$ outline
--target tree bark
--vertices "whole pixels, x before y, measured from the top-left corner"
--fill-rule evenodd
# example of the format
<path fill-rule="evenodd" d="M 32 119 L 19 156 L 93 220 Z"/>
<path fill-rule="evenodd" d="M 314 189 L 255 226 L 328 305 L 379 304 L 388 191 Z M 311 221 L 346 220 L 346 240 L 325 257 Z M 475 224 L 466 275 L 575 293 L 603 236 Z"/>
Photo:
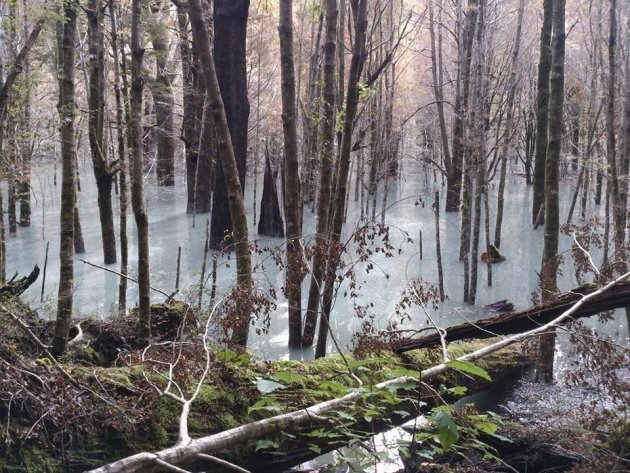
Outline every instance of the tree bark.
<path fill-rule="evenodd" d="M 296 88 L 296 83 L 293 50 L 293 0 L 280 0 L 279 36 L 280 42 L 282 109 L 282 115 L 284 146 L 284 209 L 286 225 L 287 257 L 287 265 L 285 273 L 285 288 L 289 311 L 289 339 L 288 343 L 290 347 L 300 347 L 302 343 L 302 317 L 301 302 L 302 294 L 301 287 L 304 276 L 303 261 L 303 250 L 301 241 L 302 233 L 302 204 L 298 150 Z"/>
<path fill-rule="evenodd" d="M 156 172 L 158 186 L 175 186 L 175 174 L 174 157 L 175 153 L 174 126 L 174 97 L 172 86 L 171 72 L 169 71 L 170 27 L 169 15 L 170 2 L 163 0 L 152 1 L 150 6 L 152 18 L 148 31 L 152 41 L 156 67 L 156 78 L 150 82 L 150 88 L 155 102 L 157 161 Z"/>
<path fill-rule="evenodd" d="M 248 100 L 246 56 L 246 37 L 249 0 L 214 0 L 214 58 L 217 76 L 236 162 L 241 191 L 244 192 L 248 140 L 247 136 L 249 112 L 250 108 Z M 217 169 L 212 211 L 210 247 L 217 250 L 233 241 L 230 235 L 233 229 L 229 199 L 229 177 L 220 165 Z"/>
<path fill-rule="evenodd" d="M 131 23 L 131 82 L 130 105 L 131 161 L 131 194 L 132 206 L 137 229 L 138 247 L 139 312 L 138 329 L 138 336 L 141 341 L 148 343 L 151 336 L 150 291 L 149 238 L 148 216 L 144 205 L 143 178 L 143 142 L 142 109 L 144 82 L 142 71 L 144 51 L 142 43 L 142 0 L 132 0 Z"/>
<path fill-rule="evenodd" d="M 538 67 L 536 126 L 536 142 L 534 162 L 534 182 L 532 216 L 532 224 L 536 224 L 536 220 L 541 207 L 545 200 L 545 175 L 548 134 L 549 94 L 549 83 L 552 57 L 551 46 L 551 39 L 553 23 L 553 0 L 544 0 L 543 7 L 543 21 L 540 39 L 540 55 Z"/>
<path fill-rule="evenodd" d="M 200 0 L 189 0 L 189 15 L 194 39 L 198 46 L 199 54 L 208 101 L 215 125 L 221 168 L 226 181 L 230 214 L 233 227 L 233 237 L 235 244 L 237 278 L 238 290 L 245 294 L 239 300 L 241 304 L 238 319 L 233 321 L 233 328 L 232 339 L 235 343 L 246 346 L 247 342 L 251 312 L 249 296 L 252 284 L 252 269 L 248 235 L 247 218 L 235 152 L 232 142 L 227 117 L 217 76 L 204 16 L 203 9 Z"/>
<path fill-rule="evenodd" d="M 89 69 L 88 114 L 88 133 L 94 174 L 96 181 L 98 195 L 97 199 L 99 211 L 104 264 L 115 264 L 117 259 L 116 250 L 116 240 L 111 196 L 116 170 L 111 168 L 107 158 L 107 148 L 104 137 L 104 126 L 106 110 L 105 101 L 105 67 L 103 34 L 104 6 L 102 0 L 90 0 L 89 4 L 85 10 L 88 19 Z"/>
<path fill-rule="evenodd" d="M 541 285 L 543 302 L 555 297 L 557 290 L 557 278 L 558 262 L 557 258 L 559 233 L 559 165 L 563 127 L 564 81 L 565 37 L 565 0 L 555 0 L 553 10 L 552 64 L 550 78 L 549 119 L 549 139 L 547 148 L 545 174 L 545 220 L 543 254 L 541 273 Z M 553 378 L 553 363 L 555 343 L 555 330 L 542 337 L 540 343 L 541 367 L 541 375 L 545 381 L 550 382 Z"/>
<path fill-rule="evenodd" d="M 60 131 L 62 162 L 62 181 L 60 219 L 60 270 L 58 294 L 57 311 L 52 351 L 53 355 L 58 356 L 64 353 L 67 343 L 73 304 L 73 270 L 74 224 L 76 193 L 75 175 L 76 171 L 75 114 L 75 46 L 77 27 L 76 2 L 65 2 L 63 8 L 63 21 L 61 37 L 59 67 L 60 67 L 58 112 L 60 117 Z"/>
<path fill-rule="evenodd" d="M 312 265 L 312 270 L 302 343 L 303 347 L 309 347 L 313 344 L 321 292 L 322 283 L 326 266 L 329 262 L 327 258 L 327 249 L 330 244 L 329 223 L 329 216 L 332 188 L 333 160 L 334 147 L 335 97 L 334 85 L 336 36 L 338 8 L 337 0 L 327 0 L 326 7 L 326 28 L 324 52 L 323 79 L 323 97 L 321 127 L 320 182 L 319 187 L 315 250 Z"/>

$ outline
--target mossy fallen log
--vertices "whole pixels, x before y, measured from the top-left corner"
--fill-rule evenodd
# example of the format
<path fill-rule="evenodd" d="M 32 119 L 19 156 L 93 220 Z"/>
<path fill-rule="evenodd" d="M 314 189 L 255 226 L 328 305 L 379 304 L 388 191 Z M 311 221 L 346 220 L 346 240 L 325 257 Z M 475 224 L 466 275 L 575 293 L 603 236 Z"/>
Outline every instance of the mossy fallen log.
<path fill-rule="evenodd" d="M 1 357 L 3 375 L 0 379 L 0 424 L 7 427 L 0 432 L 0 471 L 54 472 L 59 471 L 84 471 L 137 452 L 166 449 L 177 441 L 181 405 L 172 399 L 158 395 L 153 385 L 164 385 L 166 370 L 157 360 L 170 360 L 179 353 L 180 362 L 174 377 L 183 390 L 190 390 L 200 373 L 199 363 L 202 346 L 192 338 L 182 344 L 160 342 L 149 350 L 144 368 L 138 364 L 140 351 L 132 349 L 123 351 L 112 366 L 92 366 L 85 357 L 68 356 L 60 362 L 76 383 L 69 383 L 47 359 L 18 331 L 2 334 L 11 356 Z M 388 389 L 375 389 L 376 384 L 440 363 L 441 355 L 438 350 L 422 350 L 399 357 L 387 352 L 363 361 L 347 356 L 348 365 L 339 355 L 309 362 L 278 361 L 266 362 L 253 360 L 249 354 L 217 348 L 212 351 L 211 368 L 191 409 L 188 428 L 191 437 L 198 438 L 232 429 L 281 413 L 289 413 L 358 390 L 357 381 L 349 373 L 349 366 L 363 384 L 360 394 L 350 402 L 339 406 L 336 412 L 294 429 L 290 424 L 263 436 L 229 444 L 214 454 L 257 471 L 271 471 L 271 465 L 281 466 L 296 463 L 312 455 L 315 448 L 328 449 L 339 445 L 353 435 L 368 435 L 402 419 L 404 409 L 410 416 L 415 414 L 412 403 L 394 402 L 394 398 L 421 400 L 430 404 L 436 393 L 412 385 L 392 386 Z M 510 348 L 478 362 L 496 380 L 527 361 L 517 350 Z M 482 389 L 488 382 L 450 370 L 431 381 L 432 390 L 441 386 L 466 385 L 471 391 Z M 17 301 L 6 307 L 30 317 L 29 324 L 43 337 L 47 335 L 46 325 Z M 452 357 L 481 346 L 473 344 L 453 346 Z M 332 437 L 313 435 L 313 431 L 324 428 L 331 431 Z M 0 326 L 9 328 L 12 324 L 0 311 Z M 94 328 L 87 324 L 85 330 L 90 333 Z M 356 418 L 351 424 L 348 416 Z"/>

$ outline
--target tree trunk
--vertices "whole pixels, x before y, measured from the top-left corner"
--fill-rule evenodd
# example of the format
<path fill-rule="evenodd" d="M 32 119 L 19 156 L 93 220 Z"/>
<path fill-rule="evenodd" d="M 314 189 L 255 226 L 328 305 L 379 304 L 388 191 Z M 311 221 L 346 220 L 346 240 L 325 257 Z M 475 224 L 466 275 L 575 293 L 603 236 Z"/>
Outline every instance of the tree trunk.
<path fill-rule="evenodd" d="M 540 55 L 538 67 L 536 126 L 536 144 L 534 162 L 534 182 L 532 216 L 532 223 L 536 225 L 536 220 L 541 207 L 545 201 L 545 172 L 546 166 L 545 162 L 547 150 L 548 133 L 549 95 L 551 63 L 552 59 L 551 44 L 552 27 L 554 0 L 544 0 L 543 7 L 543 21 L 540 40 Z"/>
<path fill-rule="evenodd" d="M 461 40 L 463 44 L 460 47 L 458 55 L 457 88 L 455 102 L 453 137 L 453 149 L 451 166 L 447 171 L 447 195 L 445 211 L 450 212 L 455 212 L 459 211 L 461 196 L 465 149 L 464 130 L 466 117 L 468 110 L 468 101 L 470 89 L 470 68 L 472 56 L 472 51 L 478 8 L 478 0 L 469 0 L 465 17 L 465 21 Z"/>
<path fill-rule="evenodd" d="M 352 145 L 353 134 L 359 99 L 359 83 L 363 68 L 366 51 L 367 17 L 367 0 L 350 0 L 354 21 L 354 36 L 352 57 L 348 77 L 342 139 L 340 150 L 336 183 L 336 192 L 331 202 L 332 225 L 330 231 L 332 241 L 329 247 L 328 258 L 328 267 L 326 273 L 321 315 L 316 350 L 316 357 L 325 357 L 331 307 L 334 289 L 336 269 L 340 259 L 340 242 L 347 191 L 348 177 Z"/>
<path fill-rule="evenodd" d="M 517 87 L 519 81 L 517 77 L 518 58 L 520 49 L 522 25 L 525 7 L 525 0 L 520 0 L 519 5 L 515 40 L 512 53 L 510 77 L 508 84 L 508 94 L 506 106 L 506 114 L 500 159 L 500 174 L 497 204 L 497 209 L 494 242 L 495 247 L 500 248 L 502 223 L 503 218 L 504 198 L 505 185 L 507 170 L 508 153 L 513 125 L 514 109 L 514 104 Z"/>
<path fill-rule="evenodd" d="M 299 168 L 297 126 L 296 84 L 293 50 L 293 0 L 280 0 L 279 36 L 280 42 L 281 68 L 282 114 L 284 145 L 284 210 L 286 222 L 287 264 L 285 275 L 285 287 L 289 311 L 289 339 L 288 343 L 290 347 L 300 347 L 302 343 L 301 283 L 304 277 L 303 259 L 303 250 L 301 241 L 302 233 L 302 203 Z"/>
<path fill-rule="evenodd" d="M 194 39 L 198 46 L 199 53 L 209 106 L 215 123 L 219 156 L 221 160 L 221 167 L 227 186 L 228 199 L 233 227 L 233 238 L 235 245 L 237 278 L 238 290 L 244 294 L 239 299 L 240 303 L 238 320 L 232 321 L 233 327 L 232 341 L 246 347 L 251 313 L 251 303 L 249 299 L 252 283 L 252 269 L 248 235 L 247 218 L 235 152 L 232 142 L 228 122 L 216 71 L 203 12 L 200 0 L 189 0 L 189 16 Z"/>
<path fill-rule="evenodd" d="M 285 236 L 284 231 L 284 224 L 282 219 L 276 186 L 271 167 L 270 151 L 267 143 L 265 153 L 265 169 L 262 198 L 261 203 L 260 218 L 258 224 L 258 234 L 273 237 L 283 238 Z"/>
<path fill-rule="evenodd" d="M 335 95 L 334 87 L 336 36 L 338 9 L 337 0 L 326 0 L 326 28 L 323 73 L 323 97 L 321 125 L 320 179 L 317 212 L 316 241 L 312 265 L 312 271 L 302 343 L 304 347 L 311 347 L 314 340 L 322 283 L 326 266 L 329 262 L 327 258 L 327 250 L 330 244 L 329 223 L 329 214 L 332 189 L 333 155 L 334 151 Z"/>
<path fill-rule="evenodd" d="M 127 154 L 126 141 L 128 137 L 126 132 L 129 119 L 129 102 L 126 63 L 124 55 L 119 55 L 120 47 L 120 40 L 117 27 L 118 12 L 114 0 L 110 0 L 109 4 L 111 31 L 111 43 L 113 55 L 114 81 L 114 88 L 116 107 L 117 147 L 117 152 L 119 163 L 119 187 L 120 191 L 119 226 L 120 252 L 121 252 L 119 288 L 118 309 L 119 315 L 126 314 L 127 300 L 128 249 L 127 226 L 127 212 L 129 201 L 127 178 Z M 121 88 L 124 83 L 124 92 Z M 119 60 L 123 65 L 122 69 Z"/>
<path fill-rule="evenodd" d="M 88 18 L 89 68 L 88 114 L 89 140 L 94 174 L 96 181 L 98 196 L 98 203 L 103 250 L 104 264 L 112 264 L 117 262 L 116 241 L 111 196 L 113 182 L 116 170 L 111 169 L 108 161 L 106 152 L 107 148 L 104 137 L 104 125 L 106 112 L 105 99 L 105 92 L 106 86 L 103 35 L 104 7 L 102 0 L 90 0 L 89 4 L 85 10 Z"/>
<path fill-rule="evenodd" d="M 139 308 L 138 337 L 143 343 L 148 343 L 151 336 L 149 241 L 149 233 L 148 216 L 144 207 L 143 184 L 143 139 L 142 116 L 143 88 L 144 82 L 142 71 L 144 51 L 142 43 L 142 0 L 132 0 L 131 23 L 131 83 L 130 106 L 131 159 L 131 194 L 132 206 L 137 227 L 138 251 Z"/>
<path fill-rule="evenodd" d="M 555 0 L 553 10 L 553 26 L 552 55 L 550 82 L 549 121 L 549 139 L 547 149 L 545 173 L 545 225 L 543 255 L 541 273 L 541 285 L 543 302 L 555 297 L 557 290 L 557 276 L 558 262 L 557 258 L 559 231 L 559 164 L 563 126 L 564 82 L 565 34 L 565 0 Z M 553 364 L 555 340 L 555 331 L 541 338 L 540 346 L 541 366 L 541 375 L 545 381 L 550 382 L 553 378 Z"/>
<path fill-rule="evenodd" d="M 150 87 L 155 102 L 157 159 L 156 173 L 158 186 L 173 186 L 175 182 L 175 176 L 174 157 L 175 151 L 173 111 L 174 105 L 174 95 L 172 89 L 171 73 L 168 68 L 170 44 L 169 15 L 170 2 L 163 0 L 151 2 L 152 22 L 148 28 L 154 52 L 157 72 L 155 79 L 150 82 Z"/>
<path fill-rule="evenodd" d="M 61 41 L 58 47 L 60 54 L 59 62 L 60 82 L 58 109 L 60 118 L 60 131 L 62 162 L 62 182 L 60 218 L 60 270 L 56 322 L 52 345 L 52 352 L 56 357 L 64 353 L 67 343 L 73 304 L 73 259 L 75 203 L 76 199 L 75 176 L 76 155 L 75 130 L 75 88 L 74 84 L 75 68 L 75 45 L 77 29 L 76 2 L 65 2 L 63 9 L 63 23 L 60 37 Z"/>
<path fill-rule="evenodd" d="M 249 110 L 247 83 L 246 50 L 246 30 L 249 6 L 249 0 L 214 0 L 214 60 L 222 98 L 228 123 L 230 136 L 237 167 L 241 191 L 244 193 L 247 151 L 247 137 Z M 229 237 L 233 228 L 229 199 L 230 192 L 226 181 L 230 179 L 220 165 L 217 169 L 212 211 L 210 247 L 219 250 L 223 245 L 235 241 Z"/>

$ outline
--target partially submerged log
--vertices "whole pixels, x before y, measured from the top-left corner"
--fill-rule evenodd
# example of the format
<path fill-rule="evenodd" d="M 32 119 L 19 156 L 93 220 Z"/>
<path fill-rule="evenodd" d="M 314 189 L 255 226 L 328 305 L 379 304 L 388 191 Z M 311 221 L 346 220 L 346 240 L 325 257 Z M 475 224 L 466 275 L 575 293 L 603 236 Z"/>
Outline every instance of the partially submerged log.
<path fill-rule="evenodd" d="M 497 315 L 479 320 L 445 328 L 445 342 L 469 339 L 484 339 L 502 335 L 518 333 L 533 329 L 552 320 L 557 317 L 582 298 L 584 294 L 592 293 L 597 287 L 585 286 L 560 295 L 555 301 L 535 306 L 522 310 Z M 591 316 L 606 311 L 625 307 L 630 305 L 630 282 L 620 283 L 609 289 L 604 293 L 598 294 L 588 300 L 576 311 L 571 315 L 575 319 Z M 441 337 L 438 332 L 427 336 L 404 340 L 400 342 L 394 351 L 399 354 L 415 349 L 437 346 L 441 343 Z"/>

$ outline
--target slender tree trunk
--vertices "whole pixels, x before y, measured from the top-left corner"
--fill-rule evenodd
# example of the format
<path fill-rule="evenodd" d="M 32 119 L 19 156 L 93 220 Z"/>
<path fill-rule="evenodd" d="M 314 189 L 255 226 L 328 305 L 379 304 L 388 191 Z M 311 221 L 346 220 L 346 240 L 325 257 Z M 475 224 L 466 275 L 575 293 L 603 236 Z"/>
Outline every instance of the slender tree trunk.
<path fill-rule="evenodd" d="M 302 343 L 303 347 L 309 347 L 313 344 L 323 279 L 327 264 L 331 264 L 327 258 L 328 248 L 331 243 L 329 229 L 329 214 L 332 189 L 333 157 L 334 150 L 335 100 L 334 82 L 335 72 L 335 52 L 336 46 L 338 6 L 337 0 L 326 0 L 326 28 L 323 73 L 323 99 L 321 125 L 320 179 L 317 212 L 316 240 L 312 266 L 312 270 Z"/>
<path fill-rule="evenodd" d="M 175 182 L 174 156 L 175 152 L 174 127 L 174 96 L 172 88 L 171 74 L 168 68 L 170 44 L 169 17 L 170 2 L 163 0 L 151 1 L 152 21 L 147 29 L 150 35 L 154 53 L 157 73 L 155 79 L 150 82 L 150 88 L 154 98 L 156 119 L 156 128 L 157 164 L 156 169 L 158 186 L 173 186 Z"/>
<path fill-rule="evenodd" d="M 102 0 L 90 0 L 86 10 L 88 24 L 89 62 L 88 118 L 89 140 L 94 174 L 96 181 L 98 196 L 98 203 L 103 250 L 104 264 L 111 264 L 116 263 L 116 241 L 111 197 L 113 181 L 115 177 L 116 170 L 111 168 L 106 155 L 107 148 L 104 138 L 104 125 L 106 112 L 105 99 L 105 67 L 103 35 L 104 7 Z"/>
<path fill-rule="evenodd" d="M 547 145 L 548 140 L 549 86 L 552 56 L 551 47 L 551 41 L 554 0 L 544 0 L 543 7 L 543 22 L 540 40 L 540 55 L 538 67 L 536 129 L 536 144 L 534 162 L 534 182 L 532 216 L 532 223 L 536 225 L 536 220 L 541 207 L 545 201 L 545 177 Z"/>
<path fill-rule="evenodd" d="M 131 23 L 131 83 L 130 106 L 131 160 L 131 201 L 137 228 L 138 250 L 139 309 L 138 336 L 145 344 L 149 342 L 151 335 L 150 291 L 149 238 L 148 216 L 144 205 L 143 178 L 143 139 L 142 116 L 143 88 L 144 82 L 142 71 L 144 48 L 142 44 L 142 0 L 132 0 Z"/>
<path fill-rule="evenodd" d="M 240 303 L 238 320 L 233 320 L 233 329 L 232 340 L 236 343 L 245 346 L 247 342 L 251 312 L 251 302 L 249 296 L 252 284 L 252 269 L 248 235 L 247 218 L 235 152 L 232 142 L 226 113 L 218 80 L 202 7 L 200 0 L 189 0 L 189 15 L 194 41 L 197 43 L 209 105 L 214 120 L 221 166 L 226 181 L 235 246 L 238 290 L 243 294 L 239 299 Z"/>
<path fill-rule="evenodd" d="M 541 272 L 541 284 L 543 301 L 552 300 L 557 291 L 557 285 L 559 222 L 559 164 L 563 126 L 564 82 L 565 40 L 565 0 L 555 0 L 553 10 L 553 27 L 552 56 L 550 81 L 549 118 L 549 137 L 547 150 L 545 176 L 545 226 L 543 256 Z M 541 376 L 545 381 L 550 382 L 553 378 L 553 363 L 555 343 L 555 331 L 542 337 L 540 342 Z"/>
<path fill-rule="evenodd" d="M 518 58 L 520 49 L 522 25 L 525 7 L 525 0 L 520 0 L 518 14 L 516 34 L 512 53 L 510 77 L 508 85 L 508 94 L 506 106 L 506 118 L 504 126 L 504 132 L 502 140 L 502 146 L 500 158 L 500 174 L 497 203 L 497 208 L 494 241 L 494 246 L 498 249 L 501 244 L 501 235 L 503 216 L 505 184 L 506 180 L 507 168 L 508 154 L 513 125 L 514 111 L 514 104 L 517 87 L 519 81 L 517 76 Z"/>
<path fill-rule="evenodd" d="M 126 133 L 129 118 L 127 78 L 126 66 L 121 69 L 120 60 L 125 65 L 124 55 L 119 55 L 120 47 L 120 39 L 118 34 L 117 21 L 118 14 L 115 0 L 110 0 L 109 4 L 111 33 L 111 43 L 113 55 L 114 89 L 116 106 L 117 152 L 119 163 L 119 187 L 120 191 L 119 226 L 120 252 L 121 252 L 119 288 L 118 309 L 120 315 L 126 314 L 127 298 L 128 249 L 127 226 L 127 212 L 129 201 L 127 178 L 127 156 L 126 141 L 128 137 Z M 122 84 L 126 85 L 123 91 Z"/>
<path fill-rule="evenodd" d="M 282 114 L 284 145 L 284 209 L 286 224 L 287 258 L 287 265 L 285 273 L 285 285 L 289 311 L 289 347 L 300 347 L 302 342 L 301 284 L 304 276 L 303 261 L 303 250 L 301 242 L 302 232 L 302 206 L 300 182 L 298 150 L 297 125 L 296 84 L 293 50 L 293 0 L 280 0 L 279 36 L 280 40 L 282 104 Z"/>
<path fill-rule="evenodd" d="M 77 29 L 76 2 L 66 2 L 63 7 L 63 20 L 61 42 L 59 46 L 60 56 L 60 83 L 58 110 L 60 117 L 60 131 L 62 162 L 62 180 L 60 226 L 60 271 L 56 321 L 53 339 L 52 353 L 56 356 L 63 354 L 67 345 L 73 302 L 73 256 L 74 234 L 74 212 L 76 196 L 75 181 L 76 150 L 75 135 L 75 88 L 74 84 L 75 68 L 75 45 Z"/>
<path fill-rule="evenodd" d="M 348 79 L 342 140 L 340 148 L 336 193 L 331 203 L 332 225 L 330 233 L 332 238 L 328 259 L 328 266 L 326 273 L 321 315 L 316 350 L 316 357 L 323 357 L 326 353 L 327 336 L 330 329 L 330 314 L 334 289 L 336 269 L 339 263 L 341 246 L 340 241 L 347 190 L 349 168 L 353 133 L 359 98 L 359 82 L 363 69 L 366 47 L 367 17 L 367 0 L 350 0 L 354 21 L 354 32 L 353 50 Z"/>
<path fill-rule="evenodd" d="M 468 0 L 461 40 L 458 63 L 457 91 L 455 101 L 455 116 L 454 116 L 452 165 L 447 171 L 447 197 L 445 209 L 448 213 L 459 211 L 461 201 L 462 179 L 464 165 L 465 147 L 465 124 L 468 111 L 468 104 L 470 88 L 470 71 L 472 52 L 478 9 L 478 0 Z"/>

